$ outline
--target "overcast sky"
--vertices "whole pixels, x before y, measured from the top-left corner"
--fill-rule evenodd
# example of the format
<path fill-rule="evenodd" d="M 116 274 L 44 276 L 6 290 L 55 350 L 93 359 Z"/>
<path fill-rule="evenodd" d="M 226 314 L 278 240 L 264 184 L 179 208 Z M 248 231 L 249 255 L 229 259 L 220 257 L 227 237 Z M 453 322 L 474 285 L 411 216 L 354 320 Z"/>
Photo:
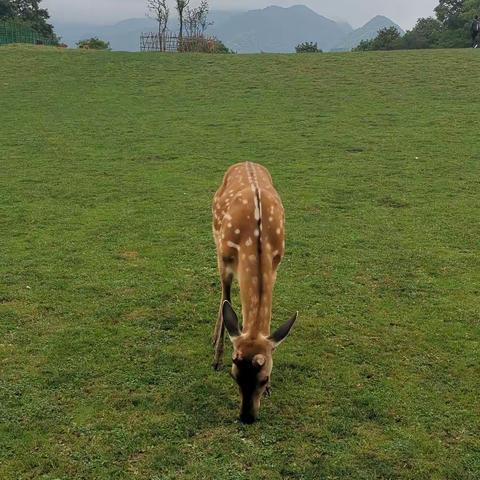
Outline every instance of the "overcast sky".
<path fill-rule="evenodd" d="M 272 5 L 288 6 L 298 4 L 304 4 L 321 14 L 334 19 L 343 19 L 349 21 L 354 27 L 358 27 L 376 15 L 386 15 L 404 28 L 410 28 L 414 25 L 417 18 L 432 15 L 433 8 L 438 4 L 438 0 L 300 0 L 293 1 L 285 0 L 210 0 L 211 9 L 240 10 L 259 8 Z M 48 8 L 53 21 L 90 23 L 95 24 L 106 24 L 133 17 L 144 17 L 146 0 L 43 0 L 42 5 Z M 199 1 L 192 0 L 193 5 Z M 175 0 L 171 0 L 172 6 Z"/>

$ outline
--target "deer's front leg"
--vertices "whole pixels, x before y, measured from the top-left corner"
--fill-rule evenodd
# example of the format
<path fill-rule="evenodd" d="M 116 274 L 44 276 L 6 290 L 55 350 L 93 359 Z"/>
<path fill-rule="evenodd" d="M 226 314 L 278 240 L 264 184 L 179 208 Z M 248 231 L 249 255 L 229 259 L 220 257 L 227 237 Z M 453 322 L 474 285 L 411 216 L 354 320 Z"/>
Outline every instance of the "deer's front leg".
<path fill-rule="evenodd" d="M 222 296 L 218 316 L 213 335 L 214 353 L 214 358 L 213 365 L 214 369 L 218 370 L 222 367 L 224 350 L 224 335 L 225 329 L 222 314 L 222 307 L 225 300 L 231 302 L 231 292 L 232 274 L 224 274 L 226 269 L 222 267 Z"/>

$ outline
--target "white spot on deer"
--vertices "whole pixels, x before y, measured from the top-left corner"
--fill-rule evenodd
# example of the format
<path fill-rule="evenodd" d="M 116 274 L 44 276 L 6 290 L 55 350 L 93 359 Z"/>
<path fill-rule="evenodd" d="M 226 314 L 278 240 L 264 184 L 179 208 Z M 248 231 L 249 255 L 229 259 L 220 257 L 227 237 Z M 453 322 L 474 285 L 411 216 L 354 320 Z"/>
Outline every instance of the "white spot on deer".
<path fill-rule="evenodd" d="M 259 204 L 257 196 L 255 196 L 254 199 L 254 204 L 255 208 L 254 210 L 255 220 L 257 220 L 257 222 L 260 218 L 260 215 Z"/>
<path fill-rule="evenodd" d="M 274 208 L 273 204 L 270 208 L 270 214 L 273 215 L 274 213 Z"/>
<path fill-rule="evenodd" d="M 277 250 L 273 251 L 272 255 L 275 257 L 276 256 L 280 253 L 278 252 L 280 251 Z"/>
<path fill-rule="evenodd" d="M 278 228 L 277 227 L 276 232 L 279 236 L 281 232 L 281 230 L 282 229 Z"/>
<path fill-rule="evenodd" d="M 223 212 L 221 213 L 224 213 L 224 216 L 226 220 L 232 220 L 232 218 L 230 214 Z"/>
<path fill-rule="evenodd" d="M 246 242 L 246 244 L 245 242 L 246 246 L 251 246 L 253 242 L 251 238 L 249 237 Z"/>
<path fill-rule="evenodd" d="M 240 246 L 234 243 L 235 242 L 228 241 L 227 244 L 230 248 L 234 248 L 238 250 L 238 251 L 240 250 Z"/>
<path fill-rule="evenodd" d="M 235 234 L 238 234 L 236 235 L 240 234 L 240 229 L 236 229 L 235 232 Z"/>
<path fill-rule="evenodd" d="M 246 205 L 248 204 L 248 201 L 244 199 L 242 202 L 245 206 Z"/>
<path fill-rule="evenodd" d="M 259 231 L 260 230 L 256 229 L 254 231 L 254 236 L 257 237 L 259 236 Z"/>
<path fill-rule="evenodd" d="M 271 250 L 271 244 L 267 242 L 266 246 L 267 250 Z"/>
<path fill-rule="evenodd" d="M 232 228 L 232 223 L 228 223 L 228 228 Z"/>
<path fill-rule="evenodd" d="M 271 215 L 269 218 L 269 222 L 273 222 L 273 218 Z"/>

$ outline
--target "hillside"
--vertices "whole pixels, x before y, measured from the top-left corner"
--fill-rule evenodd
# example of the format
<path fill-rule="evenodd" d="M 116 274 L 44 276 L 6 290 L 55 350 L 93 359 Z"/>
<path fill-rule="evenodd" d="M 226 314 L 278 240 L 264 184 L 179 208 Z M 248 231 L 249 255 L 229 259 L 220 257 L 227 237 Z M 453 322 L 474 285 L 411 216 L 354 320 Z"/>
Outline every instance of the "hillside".
<path fill-rule="evenodd" d="M 0 260 L 0 479 L 293 480 L 478 479 L 480 456 L 478 393 L 480 329 L 479 176 L 477 85 L 468 76 L 480 66 L 479 53 L 473 50 L 386 52 L 310 55 L 168 55 L 86 51 L 14 46 L 0 48 L 1 93 Z M 211 200 L 228 165 L 248 159 L 268 166 L 286 210 L 286 256 L 279 269 L 273 304 L 274 328 L 299 309 L 300 317 L 289 338 L 275 351 L 271 398 L 263 400 L 259 423 L 247 427 L 238 423 L 239 396 L 227 370 L 213 372 L 210 340 L 221 296 L 211 229 Z M 231 347 L 227 344 L 225 362 L 230 367 Z M 234 289 L 233 304 L 240 304 Z"/>
<path fill-rule="evenodd" d="M 332 49 L 338 51 L 349 51 L 360 44 L 360 41 L 374 39 L 377 35 L 379 30 L 395 26 L 403 35 L 404 32 L 401 27 L 387 17 L 381 16 L 376 16 L 363 26 L 351 32 L 337 45 Z"/>

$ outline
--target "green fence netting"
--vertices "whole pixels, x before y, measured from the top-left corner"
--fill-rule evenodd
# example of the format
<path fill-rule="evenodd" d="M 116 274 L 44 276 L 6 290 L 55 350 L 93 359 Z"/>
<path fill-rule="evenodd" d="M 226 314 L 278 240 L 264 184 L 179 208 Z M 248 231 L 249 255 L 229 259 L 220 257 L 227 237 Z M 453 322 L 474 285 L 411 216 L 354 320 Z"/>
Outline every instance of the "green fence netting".
<path fill-rule="evenodd" d="M 6 22 L 0 22 L 0 45 L 16 43 L 20 43 L 48 45 L 52 45 L 56 44 L 56 39 L 43 36 L 30 28 L 17 24 Z"/>

